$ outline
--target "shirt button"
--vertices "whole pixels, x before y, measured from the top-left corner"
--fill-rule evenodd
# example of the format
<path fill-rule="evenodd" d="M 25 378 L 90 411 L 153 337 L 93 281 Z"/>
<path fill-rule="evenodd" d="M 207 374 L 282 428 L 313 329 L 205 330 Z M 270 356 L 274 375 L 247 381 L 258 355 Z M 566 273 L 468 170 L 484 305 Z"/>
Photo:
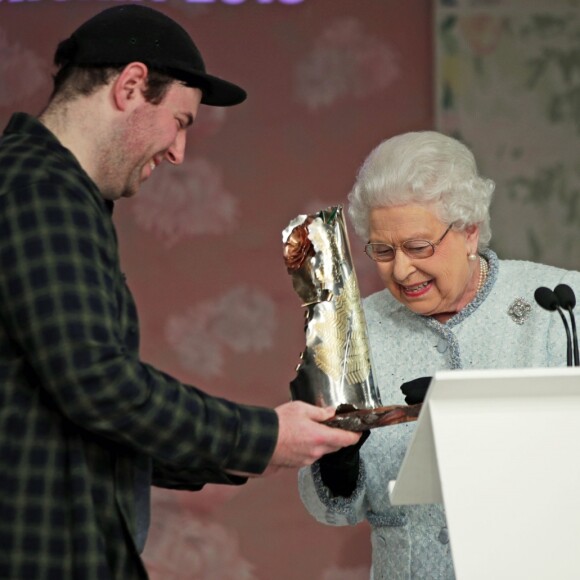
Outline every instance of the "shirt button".
<path fill-rule="evenodd" d="M 440 353 L 444 353 L 447 351 L 448 345 L 447 341 L 443 338 L 440 338 L 436 346 L 437 351 Z"/>

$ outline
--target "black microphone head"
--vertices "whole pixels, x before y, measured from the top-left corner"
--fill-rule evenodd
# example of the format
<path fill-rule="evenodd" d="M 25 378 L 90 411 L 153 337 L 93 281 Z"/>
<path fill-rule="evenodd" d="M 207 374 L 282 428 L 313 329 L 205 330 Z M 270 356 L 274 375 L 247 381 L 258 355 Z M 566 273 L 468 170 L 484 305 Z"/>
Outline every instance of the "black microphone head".
<path fill-rule="evenodd" d="M 576 298 L 574 292 L 571 287 L 565 284 L 560 284 L 554 288 L 554 292 L 559 302 L 560 306 L 566 309 L 573 309 L 576 304 Z"/>
<path fill-rule="evenodd" d="M 534 296 L 537 303 L 543 308 L 550 311 L 555 311 L 559 305 L 559 301 L 557 295 L 553 291 L 546 287 L 540 287 L 535 290 Z"/>

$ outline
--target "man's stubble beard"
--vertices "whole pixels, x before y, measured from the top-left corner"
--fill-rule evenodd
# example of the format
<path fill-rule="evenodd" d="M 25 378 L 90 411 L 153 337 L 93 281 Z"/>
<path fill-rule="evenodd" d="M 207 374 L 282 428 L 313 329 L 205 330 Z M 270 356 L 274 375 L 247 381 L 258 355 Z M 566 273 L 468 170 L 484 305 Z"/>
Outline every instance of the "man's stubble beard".
<path fill-rule="evenodd" d="M 143 169 L 143 164 L 135 164 L 134 160 L 127 159 L 132 152 L 131 143 L 127 134 L 121 131 L 117 131 L 109 139 L 108 145 L 101 148 L 98 162 L 99 172 L 98 186 L 105 199 L 114 200 L 124 197 L 132 197 L 137 193 L 141 183 L 141 177 Z"/>

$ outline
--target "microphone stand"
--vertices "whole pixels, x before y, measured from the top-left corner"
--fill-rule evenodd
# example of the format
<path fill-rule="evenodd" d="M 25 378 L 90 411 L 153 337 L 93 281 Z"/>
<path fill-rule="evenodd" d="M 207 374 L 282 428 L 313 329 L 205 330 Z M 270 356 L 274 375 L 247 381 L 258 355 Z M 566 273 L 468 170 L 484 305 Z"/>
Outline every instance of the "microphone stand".
<path fill-rule="evenodd" d="M 570 314 L 572 329 L 573 338 L 574 356 L 574 366 L 580 366 L 580 359 L 577 334 L 575 319 L 571 306 L 568 310 Z"/>
<path fill-rule="evenodd" d="M 553 291 L 546 287 L 540 287 L 535 290 L 534 296 L 537 303 L 543 308 L 549 311 L 557 310 L 561 317 L 565 330 L 567 338 L 567 366 L 573 366 L 572 357 L 572 340 L 569 326 L 560 304 L 560 300 L 555 291 Z"/>
<path fill-rule="evenodd" d="M 576 304 L 576 297 L 571 287 L 565 284 L 559 284 L 554 290 L 554 294 L 555 294 L 561 307 L 566 309 L 569 313 L 571 322 L 573 339 L 572 339 L 574 351 L 574 366 L 580 366 L 580 361 L 576 323 L 573 309 Z"/>
<path fill-rule="evenodd" d="M 572 341 L 569 326 L 563 312 L 562 308 L 558 305 L 557 310 L 560 315 L 564 325 L 567 337 L 567 366 L 573 366 L 572 357 L 572 347 L 571 345 Z"/>

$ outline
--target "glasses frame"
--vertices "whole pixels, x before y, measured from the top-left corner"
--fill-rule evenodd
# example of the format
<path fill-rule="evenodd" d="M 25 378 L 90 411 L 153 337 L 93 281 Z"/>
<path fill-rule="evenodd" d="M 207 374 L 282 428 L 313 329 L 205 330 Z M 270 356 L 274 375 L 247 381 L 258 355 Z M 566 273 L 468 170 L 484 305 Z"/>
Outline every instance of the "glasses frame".
<path fill-rule="evenodd" d="M 436 241 L 432 241 L 421 239 L 410 239 L 405 241 L 398 245 L 394 245 L 383 243 L 370 243 L 365 244 L 364 249 L 365 254 L 372 260 L 376 262 L 391 262 L 395 260 L 397 250 L 400 249 L 408 256 L 412 259 L 426 259 L 433 256 L 437 247 L 439 246 L 455 223 L 451 223 L 440 238 Z M 429 256 L 419 257 L 409 255 L 404 245 L 413 242 L 424 242 L 432 247 L 432 252 Z M 369 252 L 375 245 L 387 246 L 393 250 L 393 258 L 385 260 L 374 257 Z"/>

